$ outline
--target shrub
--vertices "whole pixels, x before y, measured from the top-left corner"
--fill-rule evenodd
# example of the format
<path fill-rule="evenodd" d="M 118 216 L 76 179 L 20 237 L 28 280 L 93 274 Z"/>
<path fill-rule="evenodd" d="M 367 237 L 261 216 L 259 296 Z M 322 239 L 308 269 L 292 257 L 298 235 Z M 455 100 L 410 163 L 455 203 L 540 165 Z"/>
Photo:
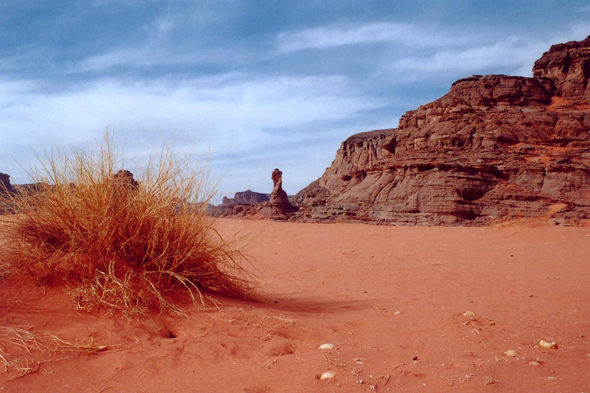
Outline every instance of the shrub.
<path fill-rule="evenodd" d="M 208 187 L 209 173 L 190 156 L 174 154 L 171 148 L 165 146 L 161 152 L 153 156 L 139 172 L 141 182 L 133 184 L 123 176 L 113 176 L 123 162 L 121 152 L 114 149 L 112 139 L 107 132 L 103 141 L 85 148 L 72 148 L 65 152 L 54 149 L 39 157 L 42 164 L 30 171 L 34 181 L 47 184 L 43 191 L 34 193 L 18 193 L 11 197 L 17 213 L 0 227 L 7 241 L 0 251 L 0 258 L 18 273 L 44 284 L 65 284 L 77 307 L 87 309 L 102 307 L 114 311 L 118 310 L 130 318 L 141 317 L 152 309 L 183 316 L 184 312 L 173 300 L 178 293 L 188 293 L 195 304 L 205 305 L 203 290 L 243 298 L 253 291 L 253 276 L 243 268 L 244 256 L 215 231 L 213 219 L 207 216 L 206 209 L 214 191 Z"/>

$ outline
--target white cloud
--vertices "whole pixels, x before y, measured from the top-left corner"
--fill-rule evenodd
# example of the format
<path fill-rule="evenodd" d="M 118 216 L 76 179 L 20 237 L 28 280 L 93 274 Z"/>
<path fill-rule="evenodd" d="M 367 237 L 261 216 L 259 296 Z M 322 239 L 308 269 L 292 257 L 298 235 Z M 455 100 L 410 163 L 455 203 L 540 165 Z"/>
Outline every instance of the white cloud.
<path fill-rule="evenodd" d="M 128 67 L 135 70 L 145 67 L 164 66 L 169 67 L 207 63 L 215 63 L 222 62 L 227 59 L 231 58 L 231 53 L 221 50 L 212 52 L 210 51 L 205 51 L 194 53 L 178 53 L 171 50 L 163 45 L 148 45 L 115 50 L 110 52 L 98 55 L 91 56 L 72 64 L 64 70 L 67 73 L 81 73 L 90 71 L 97 72 L 109 72 L 109 69 L 115 67 Z M 235 58 L 238 55 L 234 53 Z"/>
<path fill-rule="evenodd" d="M 534 39 L 522 36 L 514 36 L 498 39 L 491 43 L 476 44 L 453 48 L 442 48 L 432 51 L 421 52 L 420 55 L 401 57 L 386 60 L 387 68 L 395 74 L 398 82 L 407 83 L 427 79 L 436 79 L 443 75 L 455 77 L 465 77 L 473 74 L 488 73 L 498 74 L 505 73 L 512 75 L 527 76 L 532 76 L 532 68 L 535 61 L 555 43 L 584 39 L 590 31 L 590 24 L 575 24 L 556 35 L 542 39 Z"/>
<path fill-rule="evenodd" d="M 326 26 L 295 32 L 284 32 L 278 35 L 279 51 L 286 52 L 307 49 L 322 49 L 347 45 L 376 43 L 383 42 L 416 47 L 435 47 L 460 45 L 472 42 L 475 38 L 467 38 L 463 35 L 454 36 L 438 32 L 436 30 L 403 23 L 370 23 L 364 25 L 348 27 L 332 26 Z"/>
<path fill-rule="evenodd" d="M 549 47 L 544 43 L 534 42 L 530 43 L 520 40 L 507 39 L 491 45 L 484 45 L 459 49 L 443 50 L 421 57 L 406 57 L 393 62 L 391 66 L 393 70 L 409 80 L 425 77 L 435 77 L 441 73 L 460 74 L 467 76 L 485 70 L 494 73 L 500 73 L 500 71 L 495 72 L 492 70 L 510 70 L 511 74 L 531 76 L 532 63 Z"/>
<path fill-rule="evenodd" d="M 154 58 L 147 55 L 147 51 L 142 49 L 123 49 L 107 53 L 88 57 L 69 69 L 68 72 L 100 71 L 115 66 L 121 66 L 132 65 L 135 67 L 147 66 L 153 64 Z"/>
<path fill-rule="evenodd" d="M 99 138 L 110 123 L 118 137 L 125 140 L 127 153 L 138 157 L 161 146 L 165 138 L 175 140 L 178 150 L 205 153 L 210 149 L 214 164 L 216 157 L 233 156 L 234 167 L 238 165 L 244 170 L 256 164 L 240 158 L 259 153 L 267 157 L 286 155 L 296 145 L 303 149 L 317 139 L 325 138 L 328 131 L 325 125 L 331 121 L 353 120 L 367 110 L 379 107 L 381 103 L 355 90 L 347 79 L 338 76 L 260 78 L 238 74 L 228 74 L 217 77 L 191 79 L 182 81 L 162 79 L 127 84 L 113 80 L 102 80 L 57 94 L 39 92 L 35 83 L 26 81 L 0 82 L 0 127 L 4 132 L 3 144 L 0 148 L 0 171 L 20 177 L 20 182 L 26 181 L 16 163 L 7 157 L 12 156 L 25 165 L 32 159 L 29 146 L 37 150 L 54 142 L 59 145 L 78 144 Z"/>

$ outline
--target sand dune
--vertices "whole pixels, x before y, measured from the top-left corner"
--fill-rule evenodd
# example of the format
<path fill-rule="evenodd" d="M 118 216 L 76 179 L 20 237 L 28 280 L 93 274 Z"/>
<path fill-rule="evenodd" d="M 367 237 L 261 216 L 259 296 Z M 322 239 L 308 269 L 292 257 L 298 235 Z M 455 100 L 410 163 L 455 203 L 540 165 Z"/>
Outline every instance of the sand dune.
<path fill-rule="evenodd" d="M 305 224 L 219 219 L 221 233 L 253 234 L 248 249 L 259 275 L 266 281 L 261 290 L 262 302 L 255 303 L 217 298 L 221 305 L 208 311 L 190 311 L 190 320 L 154 315 L 150 321 L 128 323 L 116 317 L 74 312 L 61 291 L 18 284 L 10 279 L 0 282 L 0 328 L 23 328 L 45 340 L 43 330 L 77 345 L 108 345 L 102 352 L 51 350 L 49 344 L 19 356 L 22 361 L 44 361 L 34 373 L 9 381 L 19 371 L 10 365 L 0 368 L 0 391 L 13 392 L 382 392 L 464 392 L 587 391 L 590 386 L 590 306 L 588 288 L 590 273 L 590 227 L 516 226 L 479 228 L 389 227 L 348 224 Z M 14 330 L 1 330 L 0 354 L 10 361 L 19 347 L 14 342 Z M 557 343 L 558 349 L 538 348 L 539 340 Z M 320 380 L 320 375 L 331 369 L 335 378 Z M 336 350 L 318 350 L 323 343 L 335 344 Z M 515 358 L 504 353 L 514 349 L 518 354 Z"/>

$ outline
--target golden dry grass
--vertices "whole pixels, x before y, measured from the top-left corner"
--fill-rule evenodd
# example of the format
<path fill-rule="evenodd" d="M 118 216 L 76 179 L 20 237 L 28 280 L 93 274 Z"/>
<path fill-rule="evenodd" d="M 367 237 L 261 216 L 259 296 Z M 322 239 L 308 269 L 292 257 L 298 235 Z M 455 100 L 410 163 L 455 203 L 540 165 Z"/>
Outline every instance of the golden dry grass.
<path fill-rule="evenodd" d="M 208 185 L 208 171 L 191 157 L 175 155 L 171 148 L 164 148 L 139 171 L 141 183 L 134 186 L 112 176 L 122 168 L 122 152 L 117 152 L 107 131 L 103 141 L 87 148 L 73 148 L 65 152 L 53 150 L 39 157 L 42 164 L 31 172 L 34 181 L 48 184 L 42 192 L 16 194 L 11 198 L 17 214 L 0 227 L 7 242 L 0 250 L 0 259 L 17 273 L 44 284 L 65 284 L 77 307 L 88 309 L 98 307 L 120 311 L 128 317 L 141 317 L 152 309 L 174 314 L 185 314 L 172 298 L 179 290 L 188 293 L 195 304 L 204 302 L 202 290 L 243 298 L 253 290 L 253 276 L 243 269 L 244 256 L 216 233 L 213 220 L 206 215 L 206 208 L 213 194 Z"/>
<path fill-rule="evenodd" d="M 63 339 L 46 331 L 38 331 L 31 328 L 23 329 L 25 328 L 3 327 L 0 326 L 0 368 L 7 376 L 10 381 L 38 371 L 41 364 L 59 359 L 68 354 L 72 354 L 79 355 L 84 353 L 89 354 L 106 350 L 111 347 L 107 345 L 97 345 L 93 343 L 92 339 L 86 343 L 75 343 Z"/>

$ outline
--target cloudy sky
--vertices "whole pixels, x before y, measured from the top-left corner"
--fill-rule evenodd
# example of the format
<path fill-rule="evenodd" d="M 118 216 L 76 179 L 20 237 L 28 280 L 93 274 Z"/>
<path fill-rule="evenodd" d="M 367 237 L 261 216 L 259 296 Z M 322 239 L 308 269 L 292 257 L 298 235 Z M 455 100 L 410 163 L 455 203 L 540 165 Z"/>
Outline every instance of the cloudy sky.
<path fill-rule="evenodd" d="M 474 74 L 502 74 L 530 76 L 533 63 L 553 44 L 590 36 L 590 6 L 587 0 L 434 0 L 393 1 L 348 0 L 3 0 L 0 9 L 0 172 L 11 174 L 13 183 L 28 182 L 24 167 L 34 161 L 34 152 L 52 145 L 63 146 L 82 144 L 102 137 L 106 127 L 114 131 L 118 145 L 125 146 L 126 155 L 138 161 L 168 140 L 181 152 L 209 153 L 211 170 L 220 178 L 219 189 L 221 196 L 248 189 L 268 193 L 272 190 L 271 171 L 278 167 L 284 172 L 284 189 L 292 195 L 320 176 L 331 163 L 342 140 L 357 132 L 396 127 L 401 115 L 446 93 L 454 80 Z"/>

